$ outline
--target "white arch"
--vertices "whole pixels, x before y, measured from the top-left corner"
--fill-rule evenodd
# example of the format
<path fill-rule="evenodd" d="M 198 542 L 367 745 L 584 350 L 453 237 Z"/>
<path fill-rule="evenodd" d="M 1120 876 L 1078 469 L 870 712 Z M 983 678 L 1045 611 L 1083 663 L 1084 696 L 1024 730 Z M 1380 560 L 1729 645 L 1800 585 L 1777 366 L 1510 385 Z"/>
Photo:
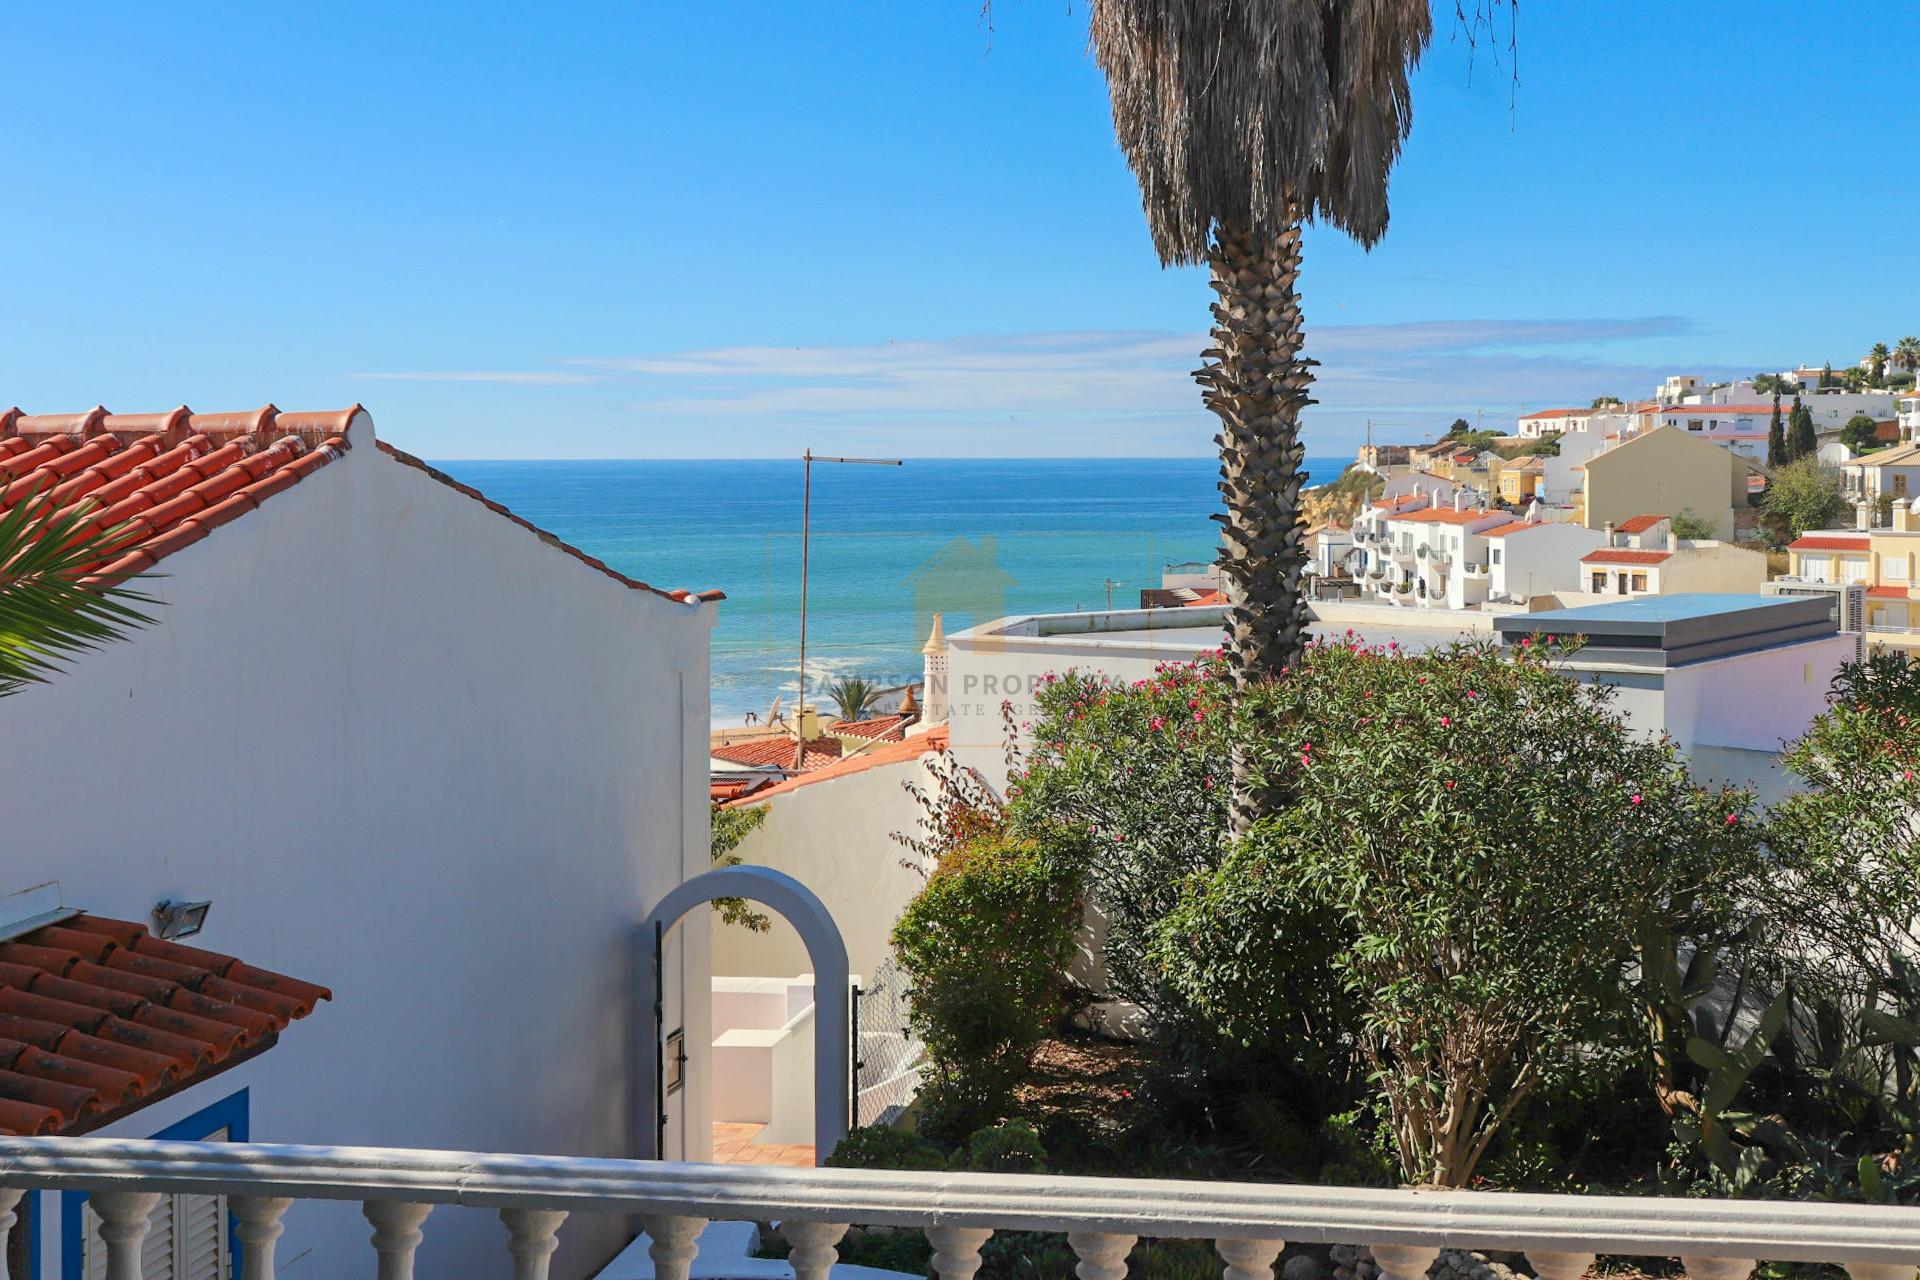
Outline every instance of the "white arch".
<path fill-rule="evenodd" d="M 638 996 L 635 1023 L 650 1030 L 638 1039 L 638 1093 L 634 1100 L 636 1148 L 641 1158 L 658 1158 L 658 1108 L 659 1028 L 652 1016 L 655 993 L 654 944 L 657 925 L 663 939 L 688 911 L 719 898 L 745 898 L 775 911 L 794 926 L 805 946 L 814 970 L 815 1137 L 816 1163 L 822 1162 L 846 1134 L 849 1120 L 850 1068 L 849 961 L 842 936 L 825 904 L 799 880 L 773 868 L 749 864 L 713 869 L 686 881 L 669 892 L 643 922 L 637 942 Z"/>

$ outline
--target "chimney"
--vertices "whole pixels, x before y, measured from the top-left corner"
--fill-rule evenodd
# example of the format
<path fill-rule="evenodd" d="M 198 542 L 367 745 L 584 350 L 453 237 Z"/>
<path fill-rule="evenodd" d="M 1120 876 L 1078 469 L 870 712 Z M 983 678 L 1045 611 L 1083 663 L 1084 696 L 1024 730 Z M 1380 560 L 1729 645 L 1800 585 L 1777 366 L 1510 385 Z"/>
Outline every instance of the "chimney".
<path fill-rule="evenodd" d="M 1608 521 L 1603 523 L 1603 534 L 1605 545 L 1610 547 L 1618 545 L 1615 540 L 1616 526 L 1614 522 Z"/>
<path fill-rule="evenodd" d="M 929 724 L 945 722 L 949 715 L 948 690 L 948 655 L 942 615 L 936 612 L 932 617 L 929 635 L 923 647 L 923 693 L 924 701 L 923 718 Z"/>
<path fill-rule="evenodd" d="M 1453 508 L 1455 512 L 1460 512 L 1465 509 L 1464 505 L 1466 494 L 1465 490 L 1461 488 L 1456 488 L 1453 497 Z"/>
<path fill-rule="evenodd" d="M 802 742 L 813 741 L 821 737 L 821 727 L 817 708 L 810 703 L 799 708 L 796 719 L 798 736 Z"/>
<path fill-rule="evenodd" d="M 1536 496 L 1529 504 L 1525 518 L 1525 522 L 1530 524 L 1538 522 L 1540 508 L 1540 504 Z"/>
<path fill-rule="evenodd" d="M 1873 507 L 1871 502 L 1864 500 L 1856 504 L 1856 530 L 1865 531 L 1870 530 L 1872 526 Z"/>

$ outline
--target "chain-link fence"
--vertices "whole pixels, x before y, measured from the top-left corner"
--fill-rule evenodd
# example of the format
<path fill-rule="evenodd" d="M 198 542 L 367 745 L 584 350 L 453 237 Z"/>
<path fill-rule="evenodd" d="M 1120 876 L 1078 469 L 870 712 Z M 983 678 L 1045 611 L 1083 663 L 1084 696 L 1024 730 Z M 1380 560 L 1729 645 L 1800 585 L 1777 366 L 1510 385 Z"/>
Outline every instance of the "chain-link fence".
<path fill-rule="evenodd" d="M 891 1123 L 917 1094 L 923 1047 L 908 1029 L 908 978 L 889 957 L 856 990 L 853 1029 L 854 1124 L 861 1125 Z"/>

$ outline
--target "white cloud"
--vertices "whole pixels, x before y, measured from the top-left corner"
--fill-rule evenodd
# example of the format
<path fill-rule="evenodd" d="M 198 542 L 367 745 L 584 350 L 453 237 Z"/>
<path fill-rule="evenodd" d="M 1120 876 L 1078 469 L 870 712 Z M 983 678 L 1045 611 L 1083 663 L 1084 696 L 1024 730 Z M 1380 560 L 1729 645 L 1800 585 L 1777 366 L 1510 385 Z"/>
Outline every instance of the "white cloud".
<path fill-rule="evenodd" d="M 895 440 L 915 430 L 910 451 L 924 455 L 1205 453 L 1215 428 L 1189 375 L 1209 341 L 1203 334 L 1172 331 L 1091 330 L 831 345 L 721 347 L 670 353 L 570 358 L 553 371 L 361 375 L 395 380 L 505 382 L 536 386 L 599 381 L 620 395 L 619 417 L 666 444 L 676 422 L 724 423 L 733 444 L 780 444 L 827 427 L 840 436 Z M 1712 375 L 1723 370 L 1648 361 L 1643 352 L 1686 346 L 1694 327 L 1676 316 L 1509 320 L 1451 320 L 1372 325 L 1322 325 L 1309 328 L 1307 354 L 1320 362 L 1305 425 L 1310 454 L 1345 448 L 1374 419 L 1376 438 L 1416 438 L 1442 430 L 1455 417 L 1485 411 L 1486 426 L 1509 428 L 1517 412 L 1548 405 L 1585 402 L 1598 394 L 1643 395 L 1675 367 Z"/>
<path fill-rule="evenodd" d="M 576 385 L 604 381 L 601 375 L 577 372 L 553 371 L 368 371 L 347 373 L 348 379 L 403 382 L 503 384 L 534 386 Z"/>

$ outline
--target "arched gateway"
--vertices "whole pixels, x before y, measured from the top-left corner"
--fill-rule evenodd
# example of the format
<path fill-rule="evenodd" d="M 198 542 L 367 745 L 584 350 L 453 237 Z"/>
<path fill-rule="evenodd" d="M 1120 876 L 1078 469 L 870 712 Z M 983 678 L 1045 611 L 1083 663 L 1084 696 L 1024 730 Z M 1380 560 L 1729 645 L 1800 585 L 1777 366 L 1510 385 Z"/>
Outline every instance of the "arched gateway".
<path fill-rule="evenodd" d="M 844 941 L 827 908 L 814 893 L 794 877 L 769 867 L 742 865 L 711 870 L 682 883 L 664 897 L 640 928 L 638 961 L 641 1016 L 634 1021 L 650 1030 L 639 1048 L 641 1084 L 635 1112 L 655 1118 L 653 1123 L 637 1125 L 641 1158 L 659 1158 L 664 1146 L 665 1122 L 664 1029 L 661 1021 L 660 960 L 666 937 L 688 911 L 721 898 L 745 898 L 778 913 L 795 928 L 807 949 L 814 975 L 815 1137 L 816 1162 L 823 1160 L 847 1133 L 849 1116 L 849 963 Z"/>

